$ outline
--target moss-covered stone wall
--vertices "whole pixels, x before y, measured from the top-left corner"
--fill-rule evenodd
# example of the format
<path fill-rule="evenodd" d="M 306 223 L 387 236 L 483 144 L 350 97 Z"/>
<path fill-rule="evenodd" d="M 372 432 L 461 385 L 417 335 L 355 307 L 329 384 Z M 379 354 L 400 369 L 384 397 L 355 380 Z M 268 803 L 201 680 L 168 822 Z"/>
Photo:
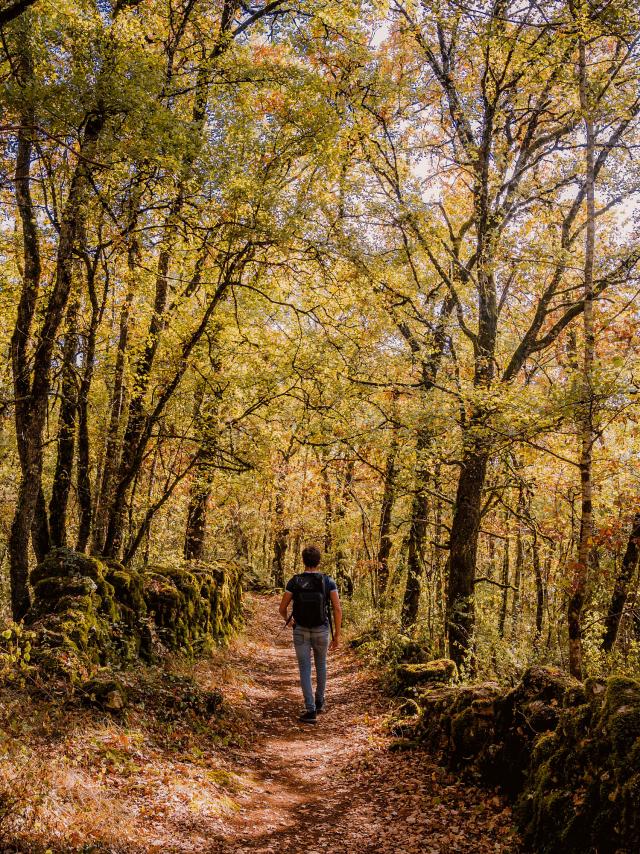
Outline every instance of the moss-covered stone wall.
<path fill-rule="evenodd" d="M 467 771 L 488 784 L 498 786 L 515 801 L 515 813 L 527 843 L 540 854 L 630 854 L 640 851 L 640 681 L 616 677 L 582 684 L 559 669 L 532 666 L 514 688 L 508 691 L 493 683 L 464 686 L 450 684 L 412 687 L 407 692 L 406 715 L 397 721 L 397 734 L 426 743 L 434 750 L 439 751 L 449 764 Z"/>
<path fill-rule="evenodd" d="M 240 619 L 241 599 L 241 573 L 231 564 L 160 566 L 150 567 L 141 572 L 62 548 L 53 551 L 32 571 L 30 579 L 33 589 L 33 605 L 25 621 L 35 634 L 34 659 L 42 668 L 64 673 L 73 679 L 86 679 L 99 667 L 111 664 L 125 665 L 139 659 L 151 661 L 164 649 L 193 653 L 208 641 L 218 641 L 227 637 Z"/>

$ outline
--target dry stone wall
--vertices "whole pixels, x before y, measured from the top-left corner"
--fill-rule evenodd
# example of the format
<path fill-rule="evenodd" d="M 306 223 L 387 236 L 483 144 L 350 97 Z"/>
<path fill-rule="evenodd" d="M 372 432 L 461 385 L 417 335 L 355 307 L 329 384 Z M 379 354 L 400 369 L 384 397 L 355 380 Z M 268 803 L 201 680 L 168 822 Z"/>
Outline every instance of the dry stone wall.
<path fill-rule="evenodd" d="M 152 661 L 165 649 L 193 653 L 208 642 L 222 640 L 229 636 L 240 619 L 241 601 L 241 572 L 231 564 L 168 566 L 150 567 L 141 572 L 66 549 L 54 549 L 32 572 L 30 579 L 33 589 L 33 605 L 24 621 L 34 634 L 33 658 L 40 668 L 65 675 L 73 681 L 88 679 L 98 668 L 110 665 L 125 666 L 137 660 Z"/>
<path fill-rule="evenodd" d="M 499 786 L 514 802 L 514 809 L 526 843 L 539 854 L 636 854 L 640 849 L 640 681 L 618 677 L 580 683 L 558 668 L 530 667 L 515 688 L 507 690 L 492 682 L 468 686 L 441 683 L 443 664 L 434 668 L 438 678 L 428 679 L 429 666 L 424 665 L 422 682 L 415 682 L 416 670 L 411 671 L 405 713 L 396 723 L 396 733 L 409 743 L 418 741 L 439 752 L 450 766 L 465 770 L 491 786 Z"/>

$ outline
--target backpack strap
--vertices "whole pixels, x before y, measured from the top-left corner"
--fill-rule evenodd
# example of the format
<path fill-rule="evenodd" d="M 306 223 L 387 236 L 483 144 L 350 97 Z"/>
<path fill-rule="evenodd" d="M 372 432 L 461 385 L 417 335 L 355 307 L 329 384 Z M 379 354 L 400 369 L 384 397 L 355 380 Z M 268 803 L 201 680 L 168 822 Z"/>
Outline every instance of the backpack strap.
<path fill-rule="evenodd" d="M 331 636 L 332 642 L 334 638 L 333 624 L 332 621 L 332 610 L 329 587 L 328 583 L 329 577 L 325 574 L 323 574 L 323 583 L 325 600 L 328 620 L 330 629 Z"/>

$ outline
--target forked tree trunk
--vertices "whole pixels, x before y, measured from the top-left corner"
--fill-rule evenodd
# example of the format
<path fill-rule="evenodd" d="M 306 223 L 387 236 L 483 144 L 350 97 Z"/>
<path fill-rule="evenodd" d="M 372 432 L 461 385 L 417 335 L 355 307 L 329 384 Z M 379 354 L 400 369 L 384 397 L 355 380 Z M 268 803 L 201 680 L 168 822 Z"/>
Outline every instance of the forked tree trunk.
<path fill-rule="evenodd" d="M 95 160 L 95 149 L 105 123 L 104 114 L 94 113 L 86 122 L 78 156 L 61 221 L 54 281 L 44 308 L 42 324 L 33 356 L 32 382 L 21 414 L 23 422 L 19 427 L 23 443 L 22 473 L 9 541 L 13 619 L 21 620 L 29 606 L 28 577 L 28 551 L 29 537 L 41 488 L 43 457 L 42 442 L 50 391 L 51 365 L 57 334 L 64 315 L 72 284 L 74 246 L 82 220 L 86 213 L 86 200 L 89 181 L 89 164 Z M 22 222 L 25 253 L 33 254 L 33 242 L 37 240 L 37 230 L 30 196 L 24 197 L 24 184 L 29 181 L 31 142 L 26 137 L 23 142 L 23 156 L 17 165 L 16 194 Z M 24 278 L 16 328 L 25 318 L 29 324 L 29 307 L 32 319 L 38 284 L 31 275 L 28 281 Z M 25 353 L 27 327 L 14 332 L 18 362 L 20 350 Z M 18 371 L 24 384 L 24 366 L 17 364 Z"/>
<path fill-rule="evenodd" d="M 106 511 L 106 528 L 103 550 L 107 556 L 116 557 L 122 546 L 125 514 L 130 498 L 131 488 L 142 460 L 148 425 L 148 415 L 146 411 L 146 400 L 156 356 L 166 321 L 165 313 L 169 294 L 169 271 L 175 246 L 179 237 L 182 211 L 187 199 L 187 187 L 197 152 L 195 145 L 185 153 L 182 160 L 176 191 L 163 225 L 162 238 L 156 271 L 153 309 L 146 337 L 146 344 L 135 366 L 134 373 L 133 393 L 130 402 L 117 471 Z M 195 88 L 191 119 L 196 138 L 200 141 L 205 120 L 210 84 L 210 70 L 206 63 L 199 72 Z"/>

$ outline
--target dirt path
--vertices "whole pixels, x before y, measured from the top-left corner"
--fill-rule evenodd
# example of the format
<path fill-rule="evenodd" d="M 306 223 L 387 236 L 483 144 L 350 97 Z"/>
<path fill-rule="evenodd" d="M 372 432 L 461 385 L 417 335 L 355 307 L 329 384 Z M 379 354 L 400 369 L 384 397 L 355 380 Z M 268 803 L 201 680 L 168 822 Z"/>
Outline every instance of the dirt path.
<path fill-rule="evenodd" d="M 517 852 L 518 846 L 509 811 L 499 799 L 460 782 L 435 765 L 425 753 L 391 753 L 387 748 L 389 739 L 381 724 L 389 707 L 372 678 L 349 651 L 343 650 L 330 658 L 326 711 L 314 727 L 296 721 L 302 706 L 295 659 L 289 630 L 273 637 L 275 600 L 256 596 L 247 632 L 235 649 L 234 663 L 245 682 L 243 700 L 255 725 L 256 738 L 249 748 L 228 757 L 243 784 L 234 797 L 239 808 L 225 829 L 224 838 L 210 847 L 211 854 L 230 854 L 250 851 L 295 854 L 392 852 L 396 854 L 450 852 Z"/>
<path fill-rule="evenodd" d="M 242 854 L 248 852 L 283 854 L 451 854 L 514 854 L 518 849 L 509 811 L 498 797 L 466 785 L 437 766 L 426 752 L 391 753 L 383 721 L 391 706 L 354 653 L 345 649 L 330 657 L 327 709 L 314 727 L 297 722 L 302 703 L 290 629 L 277 634 L 277 600 L 273 597 L 249 597 L 247 626 L 230 647 L 191 666 L 187 662 L 166 660 L 163 667 L 124 672 L 131 701 L 122 716 L 4 688 L 0 694 L 0 803 L 16 803 L 0 814 L 0 854 Z M 183 695 L 173 691 L 181 668 L 204 689 L 221 688 L 226 699 L 224 713 L 210 718 L 193 713 Z"/>

